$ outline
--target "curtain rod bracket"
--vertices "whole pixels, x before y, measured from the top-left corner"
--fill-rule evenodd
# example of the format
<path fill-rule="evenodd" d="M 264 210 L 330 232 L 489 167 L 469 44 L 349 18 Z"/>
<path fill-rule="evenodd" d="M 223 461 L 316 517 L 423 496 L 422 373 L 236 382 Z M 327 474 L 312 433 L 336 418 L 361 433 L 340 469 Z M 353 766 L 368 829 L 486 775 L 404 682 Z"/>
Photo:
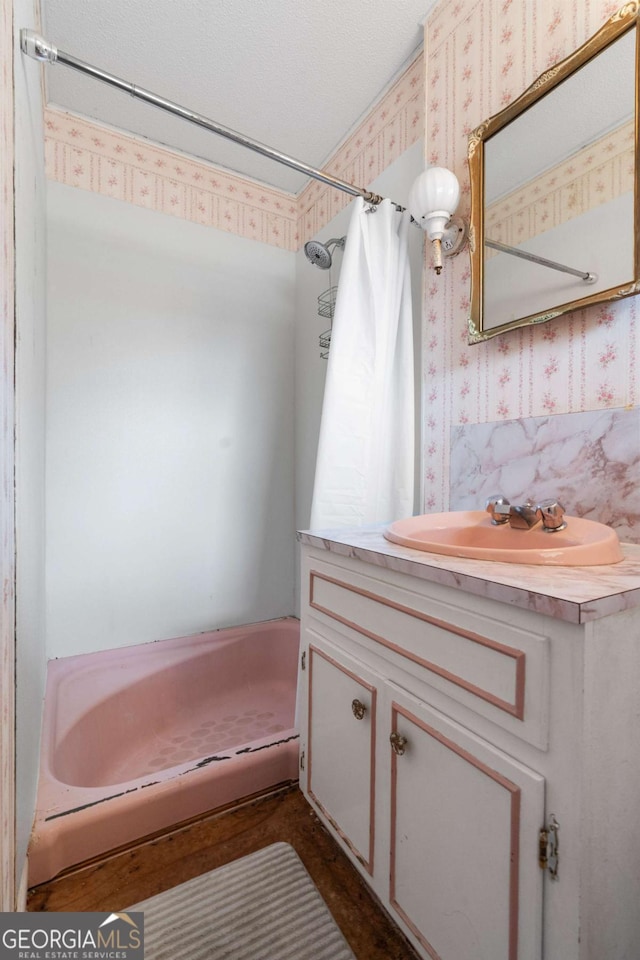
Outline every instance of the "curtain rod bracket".
<path fill-rule="evenodd" d="M 58 57 L 58 52 L 56 47 L 34 31 L 27 29 L 20 30 L 20 43 L 22 52 L 34 59 L 41 61 L 55 63 Z"/>

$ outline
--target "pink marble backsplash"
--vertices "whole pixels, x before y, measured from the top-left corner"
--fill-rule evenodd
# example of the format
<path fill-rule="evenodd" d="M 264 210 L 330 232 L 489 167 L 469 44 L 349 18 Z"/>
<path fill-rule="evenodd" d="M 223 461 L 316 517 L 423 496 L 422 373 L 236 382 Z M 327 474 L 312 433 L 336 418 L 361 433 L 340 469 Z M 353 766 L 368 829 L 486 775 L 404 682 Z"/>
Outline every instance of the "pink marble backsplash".
<path fill-rule="evenodd" d="M 640 543 L 640 406 L 632 409 L 612 409 L 455 426 L 451 429 L 450 475 L 450 509 L 482 509 L 488 496 L 500 492 L 514 503 L 521 503 L 529 496 L 536 501 L 555 496 L 563 503 L 568 514 L 593 519 L 614 527 L 623 542 Z"/>

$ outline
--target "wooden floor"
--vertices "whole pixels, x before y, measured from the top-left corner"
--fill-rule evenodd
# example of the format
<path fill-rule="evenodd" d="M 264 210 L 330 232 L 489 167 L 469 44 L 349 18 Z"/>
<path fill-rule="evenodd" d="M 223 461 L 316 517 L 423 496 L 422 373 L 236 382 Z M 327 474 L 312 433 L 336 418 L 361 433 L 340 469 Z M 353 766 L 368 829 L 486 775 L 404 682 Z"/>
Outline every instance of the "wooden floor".
<path fill-rule="evenodd" d="M 66 873 L 29 891 L 27 910 L 33 911 L 117 911 L 277 841 L 290 842 L 304 864 L 358 960 L 416 960 L 417 956 L 405 939 L 371 895 L 358 873 L 322 825 L 296 785 L 290 786 L 268 797 L 261 798 L 222 814 L 203 819 L 128 849 L 103 860 Z"/>

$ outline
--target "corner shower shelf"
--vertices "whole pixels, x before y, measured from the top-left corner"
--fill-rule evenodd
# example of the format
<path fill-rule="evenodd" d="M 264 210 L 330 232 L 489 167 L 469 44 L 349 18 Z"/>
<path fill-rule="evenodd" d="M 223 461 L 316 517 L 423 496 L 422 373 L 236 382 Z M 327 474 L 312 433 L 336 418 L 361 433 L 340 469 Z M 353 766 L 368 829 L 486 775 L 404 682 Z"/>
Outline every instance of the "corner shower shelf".
<path fill-rule="evenodd" d="M 337 291 L 337 284 L 329 288 L 317 297 L 318 306 L 317 313 L 321 317 L 333 320 Z M 330 346 L 332 332 L 330 328 L 319 335 L 319 344 L 321 351 L 321 359 L 328 359 L 328 354 Z"/>

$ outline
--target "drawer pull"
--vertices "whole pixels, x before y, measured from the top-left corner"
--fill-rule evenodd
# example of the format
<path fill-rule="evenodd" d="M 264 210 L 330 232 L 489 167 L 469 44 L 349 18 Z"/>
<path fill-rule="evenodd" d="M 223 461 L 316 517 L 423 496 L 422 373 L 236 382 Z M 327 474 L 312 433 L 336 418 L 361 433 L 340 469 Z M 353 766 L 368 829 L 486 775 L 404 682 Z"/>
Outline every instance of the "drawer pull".
<path fill-rule="evenodd" d="M 363 719 L 365 715 L 366 711 L 366 706 L 358 699 L 354 699 L 352 702 L 351 707 L 354 717 L 359 720 Z"/>
<path fill-rule="evenodd" d="M 398 756 L 404 755 L 407 742 L 407 738 L 396 732 L 391 732 L 389 740 L 394 751 Z"/>

